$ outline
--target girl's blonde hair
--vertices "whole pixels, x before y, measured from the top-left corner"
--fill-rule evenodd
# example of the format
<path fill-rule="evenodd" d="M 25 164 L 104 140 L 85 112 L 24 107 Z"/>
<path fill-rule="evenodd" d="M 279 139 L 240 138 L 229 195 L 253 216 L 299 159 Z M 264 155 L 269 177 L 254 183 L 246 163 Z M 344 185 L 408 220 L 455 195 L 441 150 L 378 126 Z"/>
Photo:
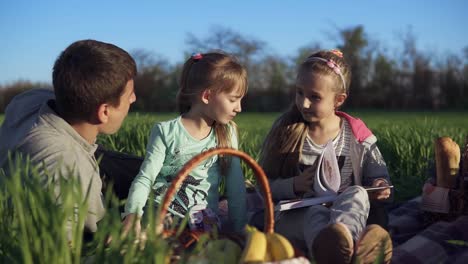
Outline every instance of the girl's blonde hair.
<path fill-rule="evenodd" d="M 296 80 L 299 82 L 303 81 L 307 76 L 314 75 L 327 75 L 332 77 L 335 81 L 334 92 L 339 93 L 344 93 L 349 94 L 349 90 L 351 78 L 351 70 L 349 66 L 343 57 L 342 53 L 337 50 L 332 50 L 328 51 L 319 51 L 312 54 L 299 66 L 298 72 Z"/>
<path fill-rule="evenodd" d="M 186 61 L 183 67 L 179 85 L 179 90 L 177 96 L 177 107 L 181 115 L 187 113 L 203 91 L 207 89 L 215 93 L 229 93 L 238 88 L 241 95 L 245 95 L 248 89 L 247 78 L 247 71 L 233 56 L 220 52 L 211 52 L 202 54 L 194 54 Z M 214 126 L 217 142 L 217 147 L 231 147 L 230 125 L 237 134 L 237 126 L 232 120 L 226 125 L 215 123 Z M 226 157 L 221 157 L 221 171 L 224 175 L 229 167 L 229 159 Z"/>
<path fill-rule="evenodd" d="M 275 121 L 262 146 L 259 162 L 268 177 L 272 179 L 281 178 L 288 178 L 297 175 L 298 170 L 297 169 L 299 159 L 302 148 L 303 140 L 307 130 L 306 123 L 295 104 L 292 104 L 289 110 L 284 113 Z"/>
<path fill-rule="evenodd" d="M 307 125 L 296 105 L 293 103 L 290 108 L 275 121 L 262 146 L 259 163 L 263 168 L 267 176 L 272 179 L 281 178 L 288 178 L 298 175 L 298 163 L 302 150 L 304 139 L 307 133 Z M 335 50 L 330 51 L 321 51 L 311 54 L 299 67 L 297 77 L 298 82 L 303 81 L 308 76 L 313 74 L 326 75 L 332 76 L 336 82 L 334 92 L 339 93 L 349 93 L 349 89 L 351 77 L 351 72 L 350 68 L 343 58 L 342 53 Z M 339 67 L 340 75 L 336 72 L 335 67 Z M 334 64 L 327 64 L 331 59 Z"/>

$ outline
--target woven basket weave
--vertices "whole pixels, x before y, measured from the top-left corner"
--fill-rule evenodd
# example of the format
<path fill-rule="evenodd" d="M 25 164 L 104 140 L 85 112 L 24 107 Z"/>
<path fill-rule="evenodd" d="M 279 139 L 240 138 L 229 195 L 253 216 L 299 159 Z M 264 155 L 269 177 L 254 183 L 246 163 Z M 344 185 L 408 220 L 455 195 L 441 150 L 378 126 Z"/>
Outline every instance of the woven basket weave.
<path fill-rule="evenodd" d="M 244 152 L 229 148 L 214 148 L 201 153 L 195 156 L 184 165 L 173 180 L 167 191 L 161 204 L 161 211 L 158 217 L 157 222 L 159 226 L 158 230 L 163 230 L 162 227 L 165 216 L 167 214 L 167 210 L 171 202 L 173 197 L 183 182 L 191 171 L 193 169 L 203 161 L 208 158 L 215 155 L 227 155 L 239 157 L 247 163 L 253 171 L 255 176 L 264 196 L 265 208 L 265 218 L 264 233 L 274 233 L 274 210 L 271 193 L 268 180 L 263 170 L 254 159 Z M 162 231 L 168 237 L 172 232 Z"/>

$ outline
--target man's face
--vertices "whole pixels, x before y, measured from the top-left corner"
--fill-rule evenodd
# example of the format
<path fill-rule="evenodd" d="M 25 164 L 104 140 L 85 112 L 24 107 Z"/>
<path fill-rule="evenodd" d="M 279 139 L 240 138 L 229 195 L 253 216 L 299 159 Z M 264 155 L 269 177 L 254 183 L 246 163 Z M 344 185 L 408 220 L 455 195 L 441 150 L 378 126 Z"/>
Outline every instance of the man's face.
<path fill-rule="evenodd" d="M 130 105 L 136 101 L 136 96 L 134 92 L 134 81 L 130 79 L 127 83 L 123 94 L 121 95 L 119 105 L 117 106 L 108 105 L 108 111 L 109 118 L 107 123 L 103 126 L 99 133 L 108 134 L 112 134 L 118 131 L 122 124 L 129 111 Z"/>

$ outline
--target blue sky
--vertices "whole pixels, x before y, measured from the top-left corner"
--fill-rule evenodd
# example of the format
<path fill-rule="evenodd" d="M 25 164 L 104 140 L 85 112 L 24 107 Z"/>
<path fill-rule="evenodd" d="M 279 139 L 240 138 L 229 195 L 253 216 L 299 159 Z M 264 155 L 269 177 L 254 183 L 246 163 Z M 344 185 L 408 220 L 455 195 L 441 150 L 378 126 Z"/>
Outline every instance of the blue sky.
<path fill-rule="evenodd" d="M 182 62 L 187 48 L 185 41 L 189 32 L 202 38 L 207 37 L 213 26 L 222 26 L 265 42 L 269 51 L 280 56 L 293 56 L 299 48 L 315 42 L 320 42 L 323 46 L 332 48 L 336 43 L 329 37 L 340 29 L 363 25 L 366 33 L 373 39 L 377 40 L 390 49 L 401 47 L 401 42 L 398 36 L 407 31 L 410 26 L 416 38 L 418 49 L 436 54 L 461 54 L 463 47 L 468 46 L 468 29 L 465 16 L 468 9 L 468 1 L 458 0 L 394 0 L 390 1 L 362 0 L 347 1 L 329 0 L 311 0 L 283 1 L 249 0 L 225 1 L 217 0 L 186 1 L 176 0 L 169 1 L 113 0 L 52 1 L 1 0 L 0 8 L 0 84 L 7 84 L 20 79 L 45 82 L 51 82 L 51 72 L 54 61 L 61 51 L 76 40 L 90 38 L 113 43 L 127 50 L 144 49 L 164 57 L 171 63 Z"/>

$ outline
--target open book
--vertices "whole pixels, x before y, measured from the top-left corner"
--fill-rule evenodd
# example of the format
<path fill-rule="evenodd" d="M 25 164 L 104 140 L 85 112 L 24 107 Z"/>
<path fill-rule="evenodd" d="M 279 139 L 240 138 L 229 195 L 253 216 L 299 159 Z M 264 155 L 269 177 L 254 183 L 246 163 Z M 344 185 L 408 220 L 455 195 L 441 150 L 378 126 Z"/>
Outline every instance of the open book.
<path fill-rule="evenodd" d="M 299 208 L 305 207 L 332 202 L 336 200 L 337 194 L 330 195 L 314 197 L 299 199 L 283 200 L 278 203 L 275 207 L 275 211 L 282 211 Z M 372 192 L 395 187 L 392 185 L 388 186 L 382 186 L 376 187 L 368 186 L 364 186 L 367 192 Z"/>
<path fill-rule="evenodd" d="M 320 204 L 332 202 L 336 199 L 341 182 L 341 177 L 335 152 L 332 141 L 329 141 L 326 145 L 322 153 L 318 158 L 316 171 L 315 172 L 313 188 L 313 197 L 306 193 L 304 196 L 309 198 L 296 199 L 280 201 L 276 206 L 275 209 L 281 211 L 310 206 Z M 388 188 L 393 188 L 393 186 L 374 187 L 368 186 L 364 187 L 368 192 L 377 191 Z"/>

